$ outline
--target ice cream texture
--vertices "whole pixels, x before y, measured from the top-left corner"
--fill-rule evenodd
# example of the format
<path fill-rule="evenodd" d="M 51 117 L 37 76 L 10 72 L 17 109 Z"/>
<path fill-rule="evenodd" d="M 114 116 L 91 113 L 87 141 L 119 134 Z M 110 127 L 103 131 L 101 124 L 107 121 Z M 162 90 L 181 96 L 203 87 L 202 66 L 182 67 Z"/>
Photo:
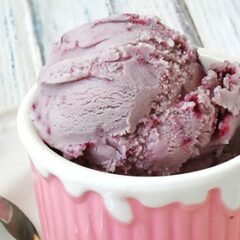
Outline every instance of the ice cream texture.
<path fill-rule="evenodd" d="M 157 17 L 148 17 L 131 14 L 125 14 L 118 16 L 113 16 L 77 27 L 63 35 L 59 42 L 54 45 L 51 55 L 42 69 L 39 77 L 38 88 L 31 112 L 33 122 L 40 137 L 51 147 L 68 159 L 88 167 L 112 173 L 131 175 L 168 175 L 205 168 L 229 159 L 234 156 L 240 154 L 240 144 L 235 146 L 233 151 L 229 144 L 236 134 L 240 121 L 240 69 L 238 63 L 230 63 L 226 61 L 221 64 L 213 65 L 206 72 L 199 61 L 196 49 L 191 47 L 185 37 L 163 25 Z"/>

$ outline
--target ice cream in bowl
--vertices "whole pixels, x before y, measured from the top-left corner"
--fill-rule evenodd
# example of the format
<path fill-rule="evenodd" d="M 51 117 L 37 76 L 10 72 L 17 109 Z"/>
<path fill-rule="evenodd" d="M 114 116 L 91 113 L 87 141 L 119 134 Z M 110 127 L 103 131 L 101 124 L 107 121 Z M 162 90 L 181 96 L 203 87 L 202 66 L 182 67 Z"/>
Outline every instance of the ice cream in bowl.
<path fill-rule="evenodd" d="M 191 47 L 185 37 L 163 25 L 158 18 L 141 16 L 133 14 L 125 14 L 118 16 L 113 16 L 80 26 L 66 33 L 54 46 L 51 54 L 39 75 L 38 83 L 27 94 L 20 107 L 17 120 L 20 138 L 31 160 L 43 236 L 44 240 L 101 240 L 198 240 L 209 239 L 238 240 L 240 236 L 240 143 L 238 130 L 240 122 L 240 69 L 237 61 L 205 49 Z"/>

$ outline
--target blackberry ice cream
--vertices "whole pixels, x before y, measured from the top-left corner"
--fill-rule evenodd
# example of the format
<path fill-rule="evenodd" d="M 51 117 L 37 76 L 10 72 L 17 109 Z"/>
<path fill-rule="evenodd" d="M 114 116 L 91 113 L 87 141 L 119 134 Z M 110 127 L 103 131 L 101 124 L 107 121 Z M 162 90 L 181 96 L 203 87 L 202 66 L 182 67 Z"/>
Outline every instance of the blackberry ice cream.
<path fill-rule="evenodd" d="M 41 138 L 52 148 L 68 159 L 84 166 L 112 173 L 131 175 L 168 175 L 196 170 L 212 166 L 227 160 L 238 154 L 239 144 L 232 140 L 237 131 L 240 121 L 240 72 L 238 64 L 226 62 L 212 66 L 205 72 L 199 61 L 196 49 L 190 46 L 185 37 L 163 25 L 158 18 L 144 17 L 132 14 L 118 15 L 86 24 L 67 32 L 54 46 L 51 54 L 40 74 L 38 82 L 38 88 L 31 112 L 34 125 Z"/>

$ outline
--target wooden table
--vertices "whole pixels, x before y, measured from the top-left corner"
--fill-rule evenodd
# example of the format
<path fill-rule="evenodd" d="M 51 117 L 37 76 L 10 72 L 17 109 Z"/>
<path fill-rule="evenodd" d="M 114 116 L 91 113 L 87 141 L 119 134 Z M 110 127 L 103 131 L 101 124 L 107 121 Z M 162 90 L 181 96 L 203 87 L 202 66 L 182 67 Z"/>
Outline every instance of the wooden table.
<path fill-rule="evenodd" d="M 220 51 L 234 57 L 240 57 L 240 0 L 0 0 L 0 111 L 10 107 L 18 105 L 26 92 L 36 81 L 39 70 L 49 52 L 52 43 L 62 35 L 66 31 L 73 27 L 91 20 L 104 17 L 109 15 L 130 12 L 159 16 L 164 23 L 182 33 L 186 34 L 193 44 Z"/>

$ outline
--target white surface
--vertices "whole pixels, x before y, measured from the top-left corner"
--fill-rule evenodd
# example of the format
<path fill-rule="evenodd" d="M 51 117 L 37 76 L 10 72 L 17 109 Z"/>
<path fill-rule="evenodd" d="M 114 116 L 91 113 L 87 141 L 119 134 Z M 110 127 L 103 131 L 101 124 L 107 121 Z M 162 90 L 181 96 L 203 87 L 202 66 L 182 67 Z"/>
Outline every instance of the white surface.
<path fill-rule="evenodd" d="M 239 16 L 240 8 L 240 0 L 185 0 L 186 4 L 191 15 L 193 21 L 201 39 L 204 47 L 227 53 L 230 57 L 231 56 L 239 58 L 240 54 L 240 14 Z"/>
<path fill-rule="evenodd" d="M 0 113 L 0 172 L 1 170 L 0 179 L 0 195 L 6 198 L 11 201 L 19 207 L 33 222 L 39 231 L 39 223 L 33 188 L 30 166 L 28 159 L 20 142 L 17 134 L 16 125 L 16 109 L 14 110 L 7 111 L 4 113 Z M 0 230 L 0 239 L 4 239 L 1 234 L 1 227 Z"/>
<path fill-rule="evenodd" d="M 93 191 L 98 193 L 105 201 L 106 206 L 114 217 L 123 222 L 130 222 L 133 216 L 131 208 L 126 199 L 133 197 L 138 200 L 147 207 L 157 208 L 178 201 L 188 204 L 194 204 L 203 202 L 206 197 L 209 190 L 216 188 L 220 188 L 223 201 L 230 209 L 236 209 L 240 207 L 240 156 L 217 166 L 199 171 L 189 173 L 170 176 L 158 177 L 137 177 L 116 175 L 93 170 L 75 164 L 63 158 L 52 151 L 41 140 L 37 135 L 32 125 L 29 115 L 36 88 L 36 85 L 28 94 L 21 105 L 17 121 L 20 138 L 23 144 L 39 172 L 42 176 L 47 177 L 51 174 L 60 180 L 69 194 L 75 196 L 80 196 L 88 191 Z M 210 52 L 205 49 L 199 49 L 200 58 L 205 65 L 215 62 L 220 62 L 224 59 L 228 60 L 228 57 L 221 58 L 218 54 Z"/>
<path fill-rule="evenodd" d="M 41 60 L 39 51 L 35 36 L 34 35 L 34 29 L 31 20 L 31 13 L 27 0 L 22 0 L 18 1 L 14 0 L 0 0 L 0 54 L 0 111 L 8 107 L 18 104 L 26 92 L 32 84 L 33 81 L 35 81 L 41 65 Z"/>

